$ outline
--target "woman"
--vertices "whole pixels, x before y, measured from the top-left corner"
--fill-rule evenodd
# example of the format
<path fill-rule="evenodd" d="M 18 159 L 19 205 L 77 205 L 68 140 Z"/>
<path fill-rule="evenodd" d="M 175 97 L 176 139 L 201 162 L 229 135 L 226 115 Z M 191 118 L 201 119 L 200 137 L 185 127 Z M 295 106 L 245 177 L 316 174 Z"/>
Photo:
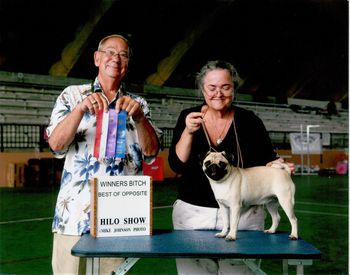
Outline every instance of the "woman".
<path fill-rule="evenodd" d="M 234 91 L 238 84 L 239 78 L 237 71 L 231 64 L 223 61 L 210 61 L 201 69 L 196 78 L 197 86 L 202 93 L 205 101 L 203 105 L 188 109 L 182 111 L 177 121 L 169 154 L 169 163 L 172 169 L 181 176 L 177 200 L 174 205 L 173 212 L 173 223 L 174 229 L 211 229 L 222 230 L 222 222 L 218 206 L 208 181 L 200 166 L 205 154 L 210 150 L 223 151 L 234 156 L 233 165 L 246 168 L 254 166 L 271 165 L 271 161 L 283 161 L 274 151 L 267 131 L 261 120 L 252 112 L 233 105 Z M 237 267 L 237 260 L 206 260 L 177 259 L 178 274 L 234 274 L 250 271 L 240 264 Z M 238 230 L 264 230 L 264 211 L 262 206 L 242 210 Z"/>

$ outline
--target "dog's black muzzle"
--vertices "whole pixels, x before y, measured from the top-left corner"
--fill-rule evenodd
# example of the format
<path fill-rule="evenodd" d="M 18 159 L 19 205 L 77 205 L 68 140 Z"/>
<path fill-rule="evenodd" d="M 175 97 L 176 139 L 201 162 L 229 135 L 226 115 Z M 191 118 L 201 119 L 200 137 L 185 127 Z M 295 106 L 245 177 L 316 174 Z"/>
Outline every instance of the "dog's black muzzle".
<path fill-rule="evenodd" d="M 226 168 L 227 164 L 223 162 L 219 162 L 219 164 L 214 164 L 209 161 L 208 161 L 204 163 L 205 169 L 205 174 L 210 178 L 215 181 L 221 180 L 227 173 L 227 172 Z"/>

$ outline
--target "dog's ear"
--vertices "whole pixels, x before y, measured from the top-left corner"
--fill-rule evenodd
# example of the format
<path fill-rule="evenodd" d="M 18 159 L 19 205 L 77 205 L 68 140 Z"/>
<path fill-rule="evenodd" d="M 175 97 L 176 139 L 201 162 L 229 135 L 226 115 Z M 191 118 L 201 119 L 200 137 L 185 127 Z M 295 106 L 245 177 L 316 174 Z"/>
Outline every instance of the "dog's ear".
<path fill-rule="evenodd" d="M 228 154 L 224 151 L 220 153 L 227 159 L 227 161 L 231 164 L 233 164 L 234 160 L 234 155 L 232 153 Z"/>

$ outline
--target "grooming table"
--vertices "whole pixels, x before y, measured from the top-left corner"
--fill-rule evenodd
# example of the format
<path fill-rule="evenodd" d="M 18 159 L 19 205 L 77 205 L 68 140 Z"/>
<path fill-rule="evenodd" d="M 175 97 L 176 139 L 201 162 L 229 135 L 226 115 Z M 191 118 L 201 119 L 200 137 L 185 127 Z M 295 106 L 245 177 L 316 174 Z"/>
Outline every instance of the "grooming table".
<path fill-rule="evenodd" d="M 83 235 L 71 251 L 72 255 L 87 258 L 87 274 L 98 274 L 100 257 L 118 257 L 125 258 L 124 263 L 115 270 L 115 274 L 124 274 L 136 263 L 139 258 L 218 258 L 243 259 L 244 263 L 257 274 L 265 274 L 255 262 L 253 259 L 279 259 L 283 260 L 283 274 L 288 274 L 288 265 L 296 265 L 297 269 L 297 274 L 303 274 L 303 269 L 304 265 L 312 265 L 313 259 L 321 259 L 321 252 L 310 244 L 302 239 L 292 241 L 288 239 L 288 233 L 284 232 L 278 232 L 274 234 L 267 234 L 261 231 L 238 231 L 236 241 L 225 241 L 225 239 L 215 237 L 215 234 L 220 231 L 200 230 L 153 230 L 153 235 L 147 236 L 109 237 L 95 238 L 88 234 Z"/>

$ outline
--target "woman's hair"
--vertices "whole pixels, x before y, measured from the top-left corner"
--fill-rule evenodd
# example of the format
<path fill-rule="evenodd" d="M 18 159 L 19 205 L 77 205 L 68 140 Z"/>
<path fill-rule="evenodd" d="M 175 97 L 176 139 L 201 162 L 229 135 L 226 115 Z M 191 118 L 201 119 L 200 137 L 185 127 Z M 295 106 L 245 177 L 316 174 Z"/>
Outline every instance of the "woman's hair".
<path fill-rule="evenodd" d="M 204 78 L 208 72 L 218 69 L 221 69 L 226 70 L 230 73 L 235 90 L 236 89 L 238 89 L 240 79 L 237 71 L 231 63 L 224 61 L 220 60 L 216 60 L 214 61 L 210 61 L 206 63 L 196 75 L 196 86 L 201 90 L 203 90 L 203 86 L 204 84 L 203 82 Z"/>
<path fill-rule="evenodd" d="M 101 50 L 104 44 L 108 39 L 113 38 L 119 38 L 123 40 L 127 43 L 128 47 L 128 52 L 129 60 L 132 54 L 132 50 L 131 49 L 129 40 L 123 36 L 118 34 L 113 34 L 108 36 L 107 36 L 101 39 L 101 40 L 98 45 L 98 49 L 97 49 L 98 51 Z"/>

